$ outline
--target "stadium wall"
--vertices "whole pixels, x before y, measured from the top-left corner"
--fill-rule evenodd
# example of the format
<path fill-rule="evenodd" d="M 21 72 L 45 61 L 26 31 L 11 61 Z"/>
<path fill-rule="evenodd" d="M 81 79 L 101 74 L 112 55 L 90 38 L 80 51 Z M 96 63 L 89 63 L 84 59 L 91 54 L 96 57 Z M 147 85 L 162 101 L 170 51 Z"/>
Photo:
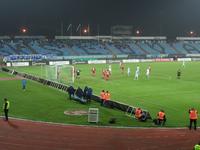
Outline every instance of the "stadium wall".
<path fill-rule="evenodd" d="M 195 61 L 199 60 L 200 56 L 200 54 L 169 54 L 171 55 L 164 54 L 161 54 L 157 55 L 146 55 L 142 56 L 132 55 L 115 55 L 117 56 L 109 55 L 102 55 L 82 56 L 65 56 L 61 57 L 59 56 L 49 57 L 42 55 L 11 55 L 3 58 L 3 61 L 6 65 L 6 63 L 14 64 L 16 64 L 13 62 L 29 62 L 29 65 L 31 65 L 35 63 L 44 63 L 48 64 L 55 63 L 67 62 L 67 64 L 84 64 L 82 63 L 89 64 L 98 64 L 102 63 L 102 64 L 106 62 L 107 63 L 115 63 L 121 61 L 125 63 L 129 63 L 146 62 L 163 62 L 174 61 L 183 60 L 188 61 L 186 60 L 192 61 L 194 60 Z"/>
<path fill-rule="evenodd" d="M 25 62 L 21 61 L 17 62 L 7 62 L 6 65 L 7 67 L 16 66 L 14 67 L 21 66 L 27 66 L 44 65 L 65 65 L 82 64 L 104 64 L 121 63 L 119 62 L 127 63 L 131 63 L 148 62 L 165 62 L 182 61 L 200 61 L 200 58 L 196 57 L 194 58 L 164 58 L 146 59 L 92 59 L 94 60 L 83 58 L 84 59 L 79 59 L 64 61 L 48 61 L 32 62 L 33 61 Z"/>

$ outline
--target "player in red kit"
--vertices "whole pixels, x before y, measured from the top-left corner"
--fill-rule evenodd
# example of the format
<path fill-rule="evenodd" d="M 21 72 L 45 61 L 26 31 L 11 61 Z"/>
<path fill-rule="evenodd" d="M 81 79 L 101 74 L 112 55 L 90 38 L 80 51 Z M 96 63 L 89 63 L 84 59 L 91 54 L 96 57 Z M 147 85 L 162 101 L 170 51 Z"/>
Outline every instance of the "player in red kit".
<path fill-rule="evenodd" d="M 105 80 L 109 80 L 110 76 L 110 74 L 109 70 L 105 70 L 104 80 L 105 78 Z"/>
<path fill-rule="evenodd" d="M 91 72 L 92 76 L 96 76 L 96 68 L 94 66 L 91 70 Z"/>
<path fill-rule="evenodd" d="M 121 72 L 121 73 L 125 73 L 124 72 L 125 67 L 123 63 L 122 62 L 120 66 Z"/>
<path fill-rule="evenodd" d="M 105 79 L 105 71 L 106 70 L 102 69 L 102 79 Z"/>

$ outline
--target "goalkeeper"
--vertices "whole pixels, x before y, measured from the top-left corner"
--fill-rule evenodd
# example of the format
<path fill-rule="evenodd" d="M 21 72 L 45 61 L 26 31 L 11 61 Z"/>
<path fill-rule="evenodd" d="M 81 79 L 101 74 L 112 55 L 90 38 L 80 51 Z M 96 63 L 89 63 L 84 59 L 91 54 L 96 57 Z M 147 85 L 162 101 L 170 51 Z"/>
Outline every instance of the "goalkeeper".
<path fill-rule="evenodd" d="M 80 72 L 81 72 L 78 68 L 76 71 L 76 79 L 80 79 Z"/>

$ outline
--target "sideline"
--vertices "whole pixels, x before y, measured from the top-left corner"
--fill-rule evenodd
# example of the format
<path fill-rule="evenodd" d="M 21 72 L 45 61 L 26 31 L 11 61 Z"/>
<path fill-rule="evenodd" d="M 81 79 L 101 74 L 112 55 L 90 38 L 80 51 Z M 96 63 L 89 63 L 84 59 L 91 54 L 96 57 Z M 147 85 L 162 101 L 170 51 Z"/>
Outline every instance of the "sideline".
<path fill-rule="evenodd" d="M 79 127 L 92 128 L 105 128 L 120 129 L 152 129 L 167 130 L 176 130 L 189 129 L 186 127 L 133 127 L 117 126 L 106 126 L 90 125 L 83 125 L 71 124 L 63 123 L 59 123 L 44 121 L 38 121 L 27 119 L 17 118 L 13 117 L 9 117 L 10 119 L 18 121 L 21 121 L 33 123 L 42 124 L 50 126 L 66 127 L 69 126 Z M 3 116 L 0 116 L 0 118 L 3 118 Z M 197 128 L 198 130 L 198 127 Z"/>

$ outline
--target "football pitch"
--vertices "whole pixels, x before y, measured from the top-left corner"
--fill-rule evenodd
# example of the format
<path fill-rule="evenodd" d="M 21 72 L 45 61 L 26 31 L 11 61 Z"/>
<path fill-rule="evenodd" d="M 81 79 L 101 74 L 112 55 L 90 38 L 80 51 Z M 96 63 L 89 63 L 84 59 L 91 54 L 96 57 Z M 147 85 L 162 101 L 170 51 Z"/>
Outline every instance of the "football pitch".
<path fill-rule="evenodd" d="M 107 90 L 111 93 L 111 99 L 117 101 L 144 109 L 148 110 L 153 118 L 155 118 L 157 113 L 161 108 L 165 111 L 167 119 L 166 126 L 171 127 L 179 127 L 188 126 L 189 120 L 188 108 L 194 107 L 198 110 L 200 110 L 200 91 L 199 93 L 200 85 L 200 62 L 187 62 L 183 68 L 181 62 L 157 62 L 155 63 L 137 63 L 125 64 L 125 72 L 122 74 L 118 64 L 112 64 L 112 75 L 108 81 L 102 80 L 102 69 L 108 68 L 108 64 L 100 65 L 75 65 L 75 67 L 81 70 L 80 79 L 76 79 L 74 84 L 75 88 L 79 86 L 83 89 L 86 85 L 93 88 L 94 94 L 99 95 L 102 89 Z M 100 121 L 99 125 L 109 125 L 108 120 L 112 117 L 118 118 L 116 125 L 123 126 L 152 126 L 152 122 L 148 121 L 144 123 L 136 121 L 136 120 L 125 115 L 123 112 L 102 107 L 97 102 L 92 102 L 91 104 L 83 105 L 76 102 L 68 100 L 67 94 L 32 81 L 28 81 L 27 90 L 22 92 L 21 87 L 21 80 L 13 80 L 11 81 L 1 81 L 0 92 L 1 100 L 4 97 L 8 97 L 11 102 L 11 109 L 10 114 L 15 117 L 24 118 L 35 120 L 80 124 L 87 124 L 87 116 L 67 116 L 62 113 L 66 110 L 86 110 L 90 107 L 96 107 L 100 109 Z M 40 76 L 42 73 L 40 66 L 35 66 L 33 67 L 19 67 L 14 69 L 20 72 L 24 72 L 35 75 Z M 134 74 L 137 65 L 140 65 L 140 73 L 139 80 L 134 80 Z M 151 73 L 149 81 L 146 78 L 146 68 L 151 64 Z M 97 73 L 95 77 L 91 76 L 91 68 L 96 67 Z M 177 79 L 176 74 L 178 69 L 181 69 L 181 79 Z M 127 67 L 131 67 L 131 76 L 127 77 Z M 0 77 L 4 77 L 8 75 L 1 72 Z"/>

